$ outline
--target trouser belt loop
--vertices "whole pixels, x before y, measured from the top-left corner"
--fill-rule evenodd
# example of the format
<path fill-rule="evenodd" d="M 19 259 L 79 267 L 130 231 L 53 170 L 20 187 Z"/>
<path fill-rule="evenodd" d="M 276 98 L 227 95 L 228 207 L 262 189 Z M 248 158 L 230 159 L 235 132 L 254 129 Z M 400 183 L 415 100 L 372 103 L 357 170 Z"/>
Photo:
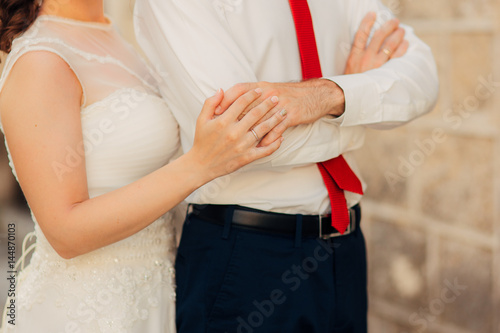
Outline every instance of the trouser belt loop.
<path fill-rule="evenodd" d="M 228 239 L 230 233 L 232 221 L 233 221 L 234 207 L 235 206 L 231 205 L 227 207 L 225 214 L 225 218 L 223 231 L 222 238 L 224 239 Z"/>
<path fill-rule="evenodd" d="M 187 216 L 193 212 L 193 204 L 191 203 L 189 203 L 186 208 L 186 216 Z"/>
<path fill-rule="evenodd" d="M 295 240 L 295 248 L 299 248 L 301 247 L 302 237 L 302 231 L 303 217 L 301 214 L 297 214 L 296 217 L 296 221 Z"/>

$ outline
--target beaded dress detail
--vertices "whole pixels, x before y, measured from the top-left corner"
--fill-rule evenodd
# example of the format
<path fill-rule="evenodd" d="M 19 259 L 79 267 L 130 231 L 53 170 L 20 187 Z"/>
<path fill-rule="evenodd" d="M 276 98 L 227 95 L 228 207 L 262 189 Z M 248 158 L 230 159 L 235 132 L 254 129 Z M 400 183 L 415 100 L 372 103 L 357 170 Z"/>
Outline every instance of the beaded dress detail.
<path fill-rule="evenodd" d="M 0 91 L 17 60 L 28 52 L 43 51 L 54 53 L 63 59 L 74 72 L 81 84 L 83 93 L 81 114 L 84 150 L 78 151 L 68 149 L 68 156 L 65 161 L 56 161 L 53 168 L 60 178 L 69 177 L 75 163 L 85 163 L 90 197 L 95 197 L 129 184 L 165 165 L 179 149 L 179 135 L 178 126 L 165 103 L 159 96 L 155 75 L 131 46 L 121 38 L 111 23 L 85 22 L 44 15 L 38 18 L 28 31 L 14 41 L 0 80 Z M 175 256 L 175 238 L 171 214 L 166 214 L 146 228 L 132 236 L 121 241 L 69 260 L 60 257 L 46 239 L 34 216 L 36 245 L 30 264 L 19 274 L 16 299 L 16 326 L 7 325 L 4 332 L 91 333 L 101 332 L 162 333 L 175 333 L 175 294 L 173 261 Z M 16 177 L 15 167 L 11 161 L 11 167 Z"/>

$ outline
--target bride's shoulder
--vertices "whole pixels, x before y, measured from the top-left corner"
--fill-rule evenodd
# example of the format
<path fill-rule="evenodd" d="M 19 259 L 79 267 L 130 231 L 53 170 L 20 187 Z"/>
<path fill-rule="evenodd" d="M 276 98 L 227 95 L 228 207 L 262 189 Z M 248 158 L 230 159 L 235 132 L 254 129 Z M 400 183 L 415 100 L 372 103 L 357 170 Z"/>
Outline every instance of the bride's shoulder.
<path fill-rule="evenodd" d="M 72 71 L 71 70 L 67 62 L 60 56 L 52 50 L 37 49 L 35 50 L 29 50 L 18 57 L 16 59 L 14 63 L 6 63 L 6 66 L 10 64 L 9 76 L 14 77 L 28 78 L 32 81 L 42 80 L 47 83 L 54 80 L 60 84 L 64 84 L 65 76 Z"/>
<path fill-rule="evenodd" d="M 64 39 L 55 31 L 51 31 L 50 27 L 39 23 L 38 18 L 26 32 L 14 39 L 11 50 L 7 56 L 4 63 L 2 74 L 0 78 L 0 96 L 7 95 L 3 92 L 9 89 L 9 94 L 14 95 L 15 90 L 22 90 L 26 91 L 30 86 L 37 87 L 37 91 L 50 87 L 50 82 L 58 82 L 59 86 L 67 86 L 71 87 L 77 76 L 71 54 L 67 50 Z"/>
<path fill-rule="evenodd" d="M 66 43 L 58 34 L 43 24 L 37 19 L 27 31 L 13 40 L 11 50 L 5 59 L 0 86 L 3 86 L 4 82 L 13 70 L 20 71 L 38 72 L 47 69 L 57 71 L 68 67 L 68 64 L 64 65 L 64 62 L 69 63 L 62 46 Z"/>
<path fill-rule="evenodd" d="M 80 90 L 80 86 L 75 75 L 68 65 L 63 59 L 53 52 L 41 50 L 27 52 L 18 58 L 11 68 L 9 68 L 9 72 L 2 75 L 0 90 L 0 99 L 2 106 L 11 101 L 17 106 L 23 98 L 27 98 L 40 101 L 44 99 L 44 96 L 50 96 L 54 93 L 69 93 L 73 90 L 77 95 Z M 49 92 L 54 89 L 53 93 Z"/>

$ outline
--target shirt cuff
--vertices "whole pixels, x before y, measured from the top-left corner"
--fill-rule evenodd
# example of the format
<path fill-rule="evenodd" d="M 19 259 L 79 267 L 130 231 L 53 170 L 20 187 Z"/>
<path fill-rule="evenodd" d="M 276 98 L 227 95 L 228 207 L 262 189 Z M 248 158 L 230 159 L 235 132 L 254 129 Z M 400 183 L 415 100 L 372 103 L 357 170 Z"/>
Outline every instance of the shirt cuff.
<path fill-rule="evenodd" d="M 342 75 L 324 78 L 334 82 L 343 90 L 345 98 L 345 112 L 341 115 L 333 120 L 341 126 L 356 126 L 376 122 L 380 115 L 381 98 L 376 85 L 372 81 L 367 75 L 362 73 L 358 74 Z"/>

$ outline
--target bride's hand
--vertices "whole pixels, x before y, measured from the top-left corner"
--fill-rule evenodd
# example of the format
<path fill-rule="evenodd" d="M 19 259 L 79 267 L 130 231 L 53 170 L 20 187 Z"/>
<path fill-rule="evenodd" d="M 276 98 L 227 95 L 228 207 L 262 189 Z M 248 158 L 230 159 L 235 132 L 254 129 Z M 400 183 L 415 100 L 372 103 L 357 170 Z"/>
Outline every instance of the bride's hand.
<path fill-rule="evenodd" d="M 259 120 L 276 106 L 278 102 L 278 96 L 273 96 L 266 99 L 254 107 L 239 120 L 239 116 L 254 102 L 263 94 L 259 88 L 247 92 L 240 97 L 221 115 L 215 116 L 216 109 L 224 97 L 224 93 L 221 89 L 212 97 L 207 99 L 197 120 L 196 131 L 193 148 L 189 152 L 204 170 L 210 178 L 213 178 L 230 173 L 245 165 L 258 159 L 269 155 L 278 149 L 283 140 L 281 136 L 270 144 L 263 146 L 258 145 L 261 139 L 278 124 L 286 118 L 286 113 L 281 111 L 275 112 L 272 117 L 258 124 Z"/>

